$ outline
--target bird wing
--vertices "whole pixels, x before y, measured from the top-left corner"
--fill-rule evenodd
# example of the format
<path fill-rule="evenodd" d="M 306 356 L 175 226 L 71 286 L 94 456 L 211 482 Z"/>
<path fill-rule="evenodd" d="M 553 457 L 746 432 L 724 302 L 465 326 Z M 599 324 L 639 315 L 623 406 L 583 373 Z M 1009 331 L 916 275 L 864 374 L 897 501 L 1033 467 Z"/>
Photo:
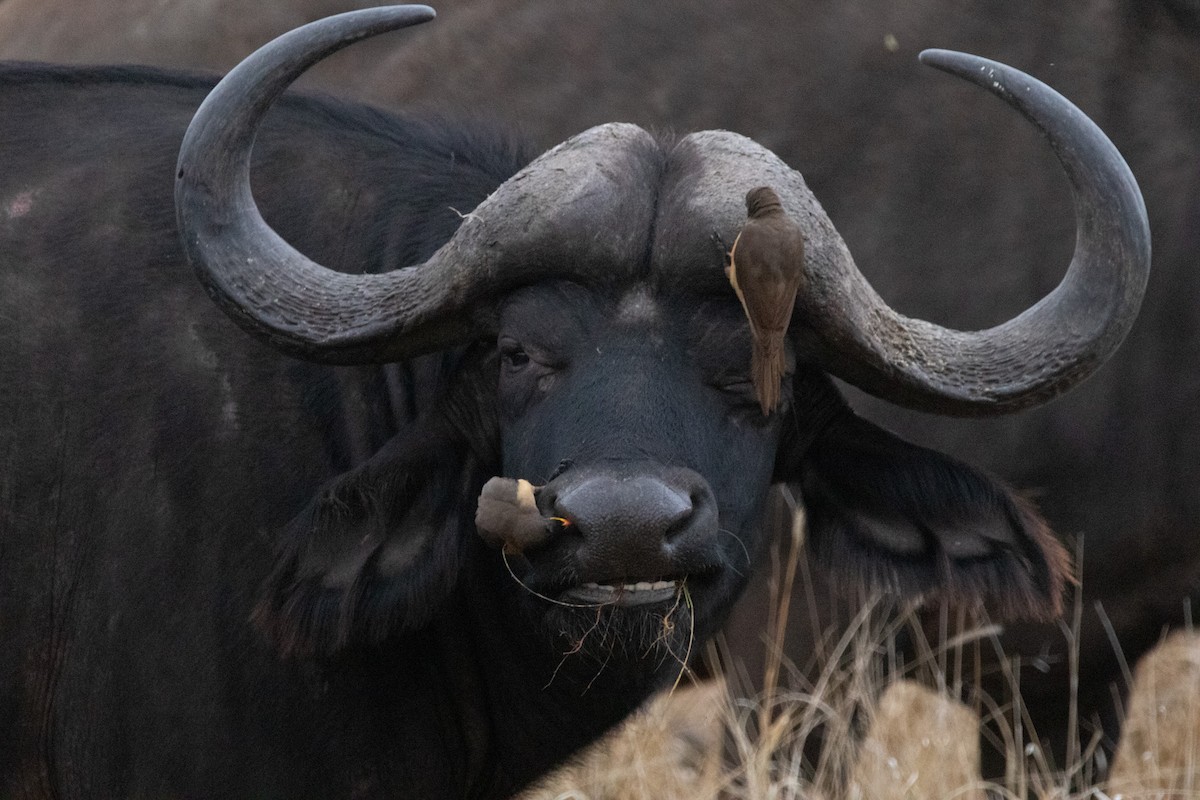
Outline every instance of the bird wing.
<path fill-rule="evenodd" d="M 731 253 L 730 281 L 745 311 L 755 337 L 780 333 L 786 330 L 789 324 L 798 290 L 803 277 L 803 264 L 790 254 L 802 253 L 803 239 L 798 231 L 786 231 L 795 238 L 781 242 L 780 231 L 748 226 L 739 233 Z"/>

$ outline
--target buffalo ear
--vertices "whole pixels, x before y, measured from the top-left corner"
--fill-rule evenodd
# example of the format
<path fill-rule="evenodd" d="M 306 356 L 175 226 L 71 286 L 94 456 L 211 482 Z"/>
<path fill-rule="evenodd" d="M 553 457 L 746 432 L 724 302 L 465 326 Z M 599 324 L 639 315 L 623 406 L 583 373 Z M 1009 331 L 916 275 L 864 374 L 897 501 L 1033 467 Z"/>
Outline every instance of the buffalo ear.
<path fill-rule="evenodd" d="M 907 442 L 857 416 L 846 407 L 820 431 L 799 462 L 798 480 L 806 512 L 808 540 L 819 560 L 868 588 L 914 596 L 940 594 L 957 603 L 980 604 L 999 618 L 1027 617 L 1045 619 L 1060 615 L 1065 582 L 1071 579 L 1070 557 L 1032 505 L 986 474 L 940 453 Z"/>
<path fill-rule="evenodd" d="M 461 568 L 474 506 L 465 499 L 477 496 L 485 477 L 467 448 L 438 433 L 439 426 L 420 427 L 415 433 L 397 436 L 362 466 L 331 481 L 283 531 L 282 545 L 273 571 L 263 583 L 253 619 L 284 656 L 327 656 L 352 643 L 375 643 L 393 634 L 413 630 L 426 624 L 455 586 Z"/>

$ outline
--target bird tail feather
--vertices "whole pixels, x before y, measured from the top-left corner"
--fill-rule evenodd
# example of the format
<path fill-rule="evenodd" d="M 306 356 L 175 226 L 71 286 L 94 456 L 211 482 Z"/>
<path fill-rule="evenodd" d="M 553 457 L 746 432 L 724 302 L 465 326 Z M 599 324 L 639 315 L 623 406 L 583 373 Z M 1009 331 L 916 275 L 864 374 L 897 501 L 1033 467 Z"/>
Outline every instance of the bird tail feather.
<path fill-rule="evenodd" d="M 765 416 L 778 407 L 780 400 L 780 385 L 784 370 L 784 350 L 782 338 L 774 337 L 755 338 L 753 345 L 751 370 L 757 398 Z"/>

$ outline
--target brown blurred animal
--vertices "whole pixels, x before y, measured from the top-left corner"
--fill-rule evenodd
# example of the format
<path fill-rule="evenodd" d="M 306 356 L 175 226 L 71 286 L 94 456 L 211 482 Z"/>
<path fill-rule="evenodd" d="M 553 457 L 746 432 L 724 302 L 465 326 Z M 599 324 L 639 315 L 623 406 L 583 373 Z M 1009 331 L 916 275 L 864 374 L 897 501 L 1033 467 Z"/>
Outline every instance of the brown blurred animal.
<path fill-rule="evenodd" d="M 870 720 L 852 772 L 849 796 L 882 800 L 935 800 L 952 797 L 968 800 L 983 800 L 979 742 L 979 717 L 969 708 L 946 696 L 913 681 L 897 679 L 883 691 L 876 707 L 868 712 Z"/>
<path fill-rule="evenodd" d="M 1178 631 L 1153 649 L 1134 671 L 1122 738 L 1113 760 L 1109 794 L 1135 798 L 1170 797 L 1194 797 L 1200 789 L 1200 633 L 1193 631 Z"/>
<path fill-rule="evenodd" d="M 619 728 L 591 747 L 572 762 L 520 796 L 520 800 L 715 800 L 722 785 L 721 755 L 729 712 L 727 691 L 723 682 L 713 680 L 702 684 L 688 685 L 661 693 Z"/>

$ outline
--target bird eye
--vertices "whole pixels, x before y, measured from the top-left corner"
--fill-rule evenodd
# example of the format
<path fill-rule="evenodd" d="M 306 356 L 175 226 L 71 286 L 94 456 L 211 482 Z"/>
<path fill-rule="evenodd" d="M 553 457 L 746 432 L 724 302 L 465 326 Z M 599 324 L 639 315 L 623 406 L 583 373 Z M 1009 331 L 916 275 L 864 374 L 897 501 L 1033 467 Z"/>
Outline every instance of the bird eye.
<path fill-rule="evenodd" d="M 502 354 L 503 361 L 507 366 L 514 367 L 520 367 L 526 365 L 529 361 L 529 355 L 522 350 L 509 351 Z"/>

